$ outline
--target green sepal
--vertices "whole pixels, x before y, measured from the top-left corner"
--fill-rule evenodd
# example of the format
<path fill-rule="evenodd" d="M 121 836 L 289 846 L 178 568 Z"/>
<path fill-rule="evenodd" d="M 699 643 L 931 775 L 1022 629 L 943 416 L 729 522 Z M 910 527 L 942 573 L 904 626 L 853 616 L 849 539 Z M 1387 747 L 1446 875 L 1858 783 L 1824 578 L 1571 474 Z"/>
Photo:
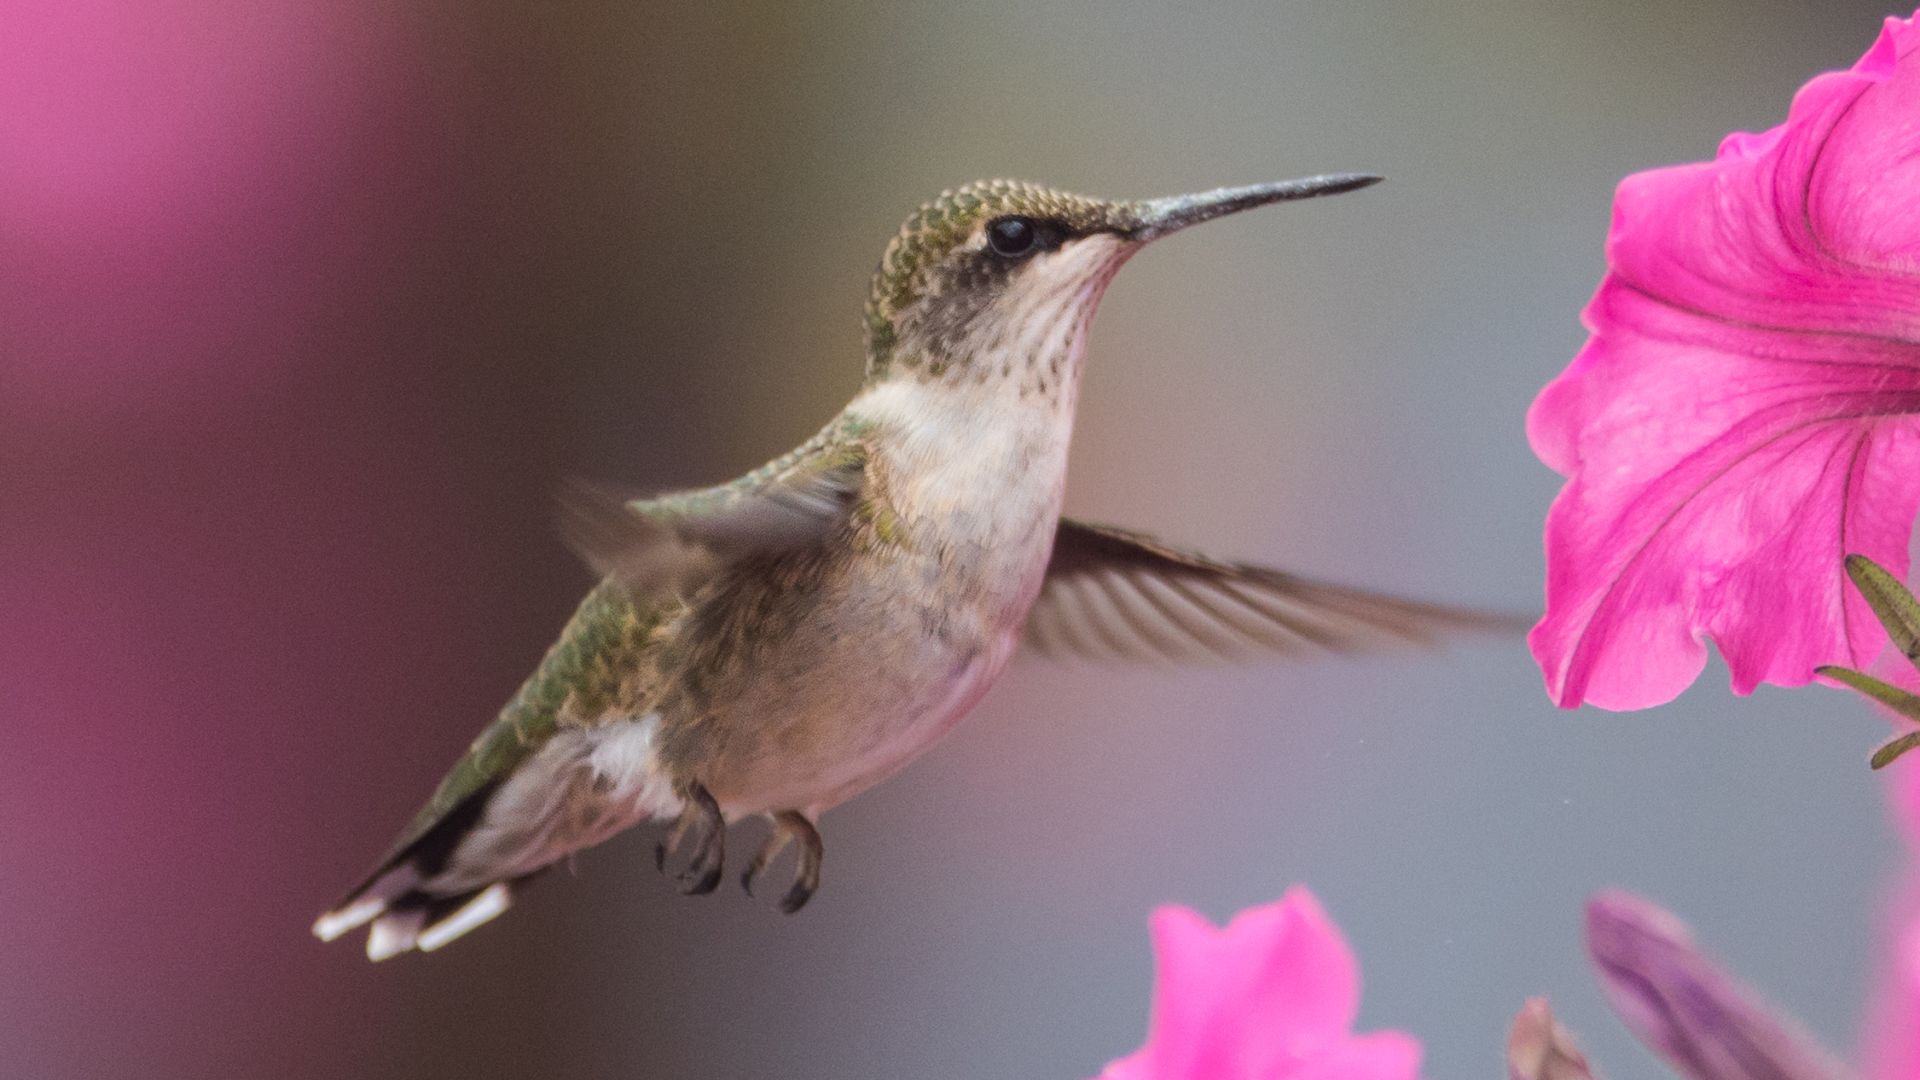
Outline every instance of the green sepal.
<path fill-rule="evenodd" d="M 1845 566 L 1847 573 L 1899 649 L 1912 663 L 1920 654 L 1920 601 L 1895 577 L 1863 555 L 1853 554 L 1846 557 Z"/>
<path fill-rule="evenodd" d="M 1920 696 L 1848 668 L 1828 665 L 1816 669 L 1816 674 L 1855 689 L 1901 715 L 1920 722 Z M 1914 731 L 1898 737 L 1880 746 L 1870 757 L 1871 769 L 1881 769 L 1920 744 L 1920 731 Z"/>
<path fill-rule="evenodd" d="M 1920 745 L 1920 731 L 1915 731 L 1891 740 L 1880 747 L 1874 752 L 1870 760 L 1871 769 L 1878 770 L 1893 762 L 1908 751 Z"/>
<path fill-rule="evenodd" d="M 1827 665 L 1815 669 L 1815 674 L 1843 684 L 1856 690 L 1908 718 L 1920 723 L 1920 696 L 1889 684 L 1871 676 L 1840 666 Z"/>

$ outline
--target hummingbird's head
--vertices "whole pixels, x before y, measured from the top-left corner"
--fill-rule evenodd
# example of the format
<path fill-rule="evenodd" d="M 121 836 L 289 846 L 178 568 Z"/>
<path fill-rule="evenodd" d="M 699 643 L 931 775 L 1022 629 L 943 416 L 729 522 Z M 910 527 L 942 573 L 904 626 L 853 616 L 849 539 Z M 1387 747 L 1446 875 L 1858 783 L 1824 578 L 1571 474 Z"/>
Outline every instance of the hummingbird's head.
<path fill-rule="evenodd" d="M 1113 273 L 1146 243 L 1202 221 L 1269 203 L 1353 190 L 1379 181 L 1375 175 L 1340 174 L 1140 201 L 1103 201 L 1009 180 L 983 181 L 944 193 L 912 214 L 888 247 L 874 276 L 866 312 L 869 381 L 904 375 L 925 379 L 1006 380 L 1049 397 L 1074 375 L 1087 327 Z"/>

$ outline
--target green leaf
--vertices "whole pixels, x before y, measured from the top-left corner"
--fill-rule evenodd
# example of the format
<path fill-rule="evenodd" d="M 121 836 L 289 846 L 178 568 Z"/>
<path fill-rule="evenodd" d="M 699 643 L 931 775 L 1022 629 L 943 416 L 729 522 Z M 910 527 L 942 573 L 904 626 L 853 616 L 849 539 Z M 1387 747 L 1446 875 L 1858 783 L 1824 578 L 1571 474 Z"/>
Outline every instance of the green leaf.
<path fill-rule="evenodd" d="M 1908 751 L 1920 745 L 1920 730 L 1899 737 L 1884 744 L 1875 751 L 1870 760 L 1871 768 L 1878 770 L 1889 764 Z"/>
<path fill-rule="evenodd" d="M 1891 685 L 1873 677 L 1847 668 L 1829 665 L 1816 668 L 1815 674 L 1849 686 L 1904 716 L 1920 723 L 1920 696 Z"/>
<path fill-rule="evenodd" d="M 1920 601 L 1895 577 L 1865 556 L 1853 554 L 1845 558 L 1846 571 L 1879 620 L 1887 630 L 1896 646 L 1912 661 L 1920 660 Z"/>

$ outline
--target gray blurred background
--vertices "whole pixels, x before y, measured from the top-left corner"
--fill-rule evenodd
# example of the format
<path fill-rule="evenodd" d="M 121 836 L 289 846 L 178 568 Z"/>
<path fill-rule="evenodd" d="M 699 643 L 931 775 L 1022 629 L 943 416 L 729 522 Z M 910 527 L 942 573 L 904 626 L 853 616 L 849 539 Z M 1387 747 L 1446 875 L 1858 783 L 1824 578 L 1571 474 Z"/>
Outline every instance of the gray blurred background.
<path fill-rule="evenodd" d="M 1216 223 L 1152 250 L 1119 276 L 1093 332 L 1068 508 L 1221 553 L 1423 596 L 1530 610 L 1540 602 L 1540 520 L 1559 482 L 1527 450 L 1523 411 L 1584 340 L 1576 315 L 1599 279 L 1612 187 L 1628 171 L 1709 156 L 1725 131 L 1771 126 L 1812 73 L 1852 63 L 1890 9 L 1879 3 L 1225 3 L 1185 10 L 1131 2 L 712 3 L 165 5 L 74 18 L 31 0 L 24 45 L 57 57 L 8 77 L 17 152 L 0 169 L 0 357 L 12 356 L 0 415 L 0 586 L 13 613 L 0 637 L 0 713 L 12 749 L 0 766 L 0 1071 L 20 1077 L 1087 1077 L 1141 1043 L 1152 985 L 1147 912 L 1175 900 L 1220 919 L 1306 883 L 1345 929 L 1365 970 L 1362 1026 L 1417 1034 L 1431 1077 L 1499 1076 L 1506 1024 L 1525 996 L 1546 993 L 1610 1076 L 1660 1075 L 1607 1011 L 1582 961 L 1580 904 L 1598 886 L 1625 885 L 1673 907 L 1734 968 L 1840 1048 L 1851 1048 L 1892 848 L 1863 758 L 1880 722 L 1830 690 L 1730 695 L 1718 664 L 1677 705 L 1636 716 L 1554 710 L 1521 643 L 1469 644 L 1438 654 L 1173 674 L 1019 664 L 952 738 L 897 779 L 827 816 L 824 891 L 794 919 L 737 895 L 682 899 L 650 868 L 651 835 L 627 834 L 532 888 L 514 913 L 441 954 L 369 967 L 355 942 L 321 947 L 305 927 L 368 863 L 525 674 L 590 582 L 550 529 L 549 492 L 568 473 L 668 488 L 730 477 L 810 435 L 860 381 L 858 310 L 869 270 L 902 216 L 946 186 L 1002 174 L 1106 196 L 1149 196 L 1340 169 L 1386 173 L 1379 189 Z M 150 64 L 110 78 L 84 65 L 121 54 Z"/>

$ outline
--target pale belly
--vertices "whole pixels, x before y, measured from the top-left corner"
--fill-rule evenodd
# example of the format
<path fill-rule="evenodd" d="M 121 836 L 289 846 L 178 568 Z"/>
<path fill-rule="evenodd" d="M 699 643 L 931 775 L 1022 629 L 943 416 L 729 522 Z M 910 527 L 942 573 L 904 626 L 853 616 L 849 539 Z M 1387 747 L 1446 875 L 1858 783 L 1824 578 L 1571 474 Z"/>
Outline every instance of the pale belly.
<path fill-rule="evenodd" d="M 825 763 L 809 776 L 797 777 L 792 790 L 772 793 L 772 798 L 751 800 L 762 805 L 741 808 L 747 812 L 774 808 L 769 803 L 794 806 L 816 813 L 845 801 L 888 778 L 930 748 L 972 710 L 1001 674 L 1018 641 L 1017 631 L 1005 631 L 978 652 L 963 656 L 942 657 L 914 696 L 877 703 L 861 725 L 866 728 L 851 748 L 853 756 Z"/>
<path fill-rule="evenodd" d="M 781 650 L 786 655 L 733 702 L 730 727 L 738 734 L 708 762 L 702 778 L 730 818 L 791 808 L 816 813 L 846 800 L 887 778 L 931 747 L 977 704 L 1009 662 L 1050 551 L 1051 526 L 993 554 L 986 565 L 959 571 L 966 580 L 942 579 L 930 567 L 925 574 L 894 568 L 851 583 L 840 603 L 823 606 L 816 619 Z"/>

